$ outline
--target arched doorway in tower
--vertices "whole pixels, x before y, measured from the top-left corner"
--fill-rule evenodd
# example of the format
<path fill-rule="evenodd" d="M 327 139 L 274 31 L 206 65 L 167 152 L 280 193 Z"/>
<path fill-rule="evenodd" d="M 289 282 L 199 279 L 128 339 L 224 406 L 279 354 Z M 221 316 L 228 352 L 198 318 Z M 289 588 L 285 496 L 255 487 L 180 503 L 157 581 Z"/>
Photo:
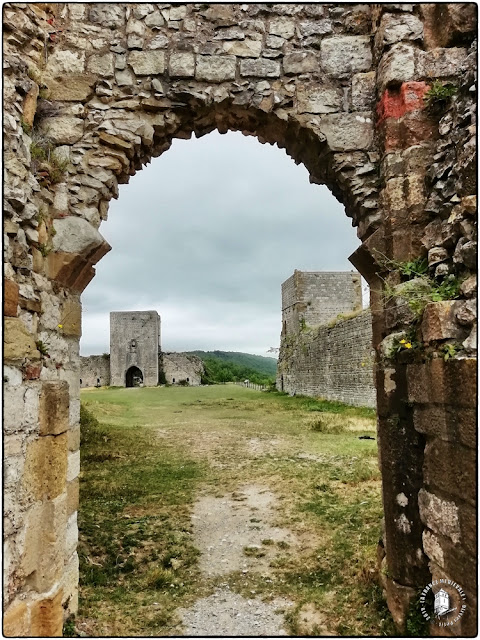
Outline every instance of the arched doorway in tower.
<path fill-rule="evenodd" d="M 125 381 L 126 383 L 126 387 L 136 387 L 143 386 L 143 373 L 139 368 L 135 366 L 131 366 L 126 373 L 126 377 Z"/>

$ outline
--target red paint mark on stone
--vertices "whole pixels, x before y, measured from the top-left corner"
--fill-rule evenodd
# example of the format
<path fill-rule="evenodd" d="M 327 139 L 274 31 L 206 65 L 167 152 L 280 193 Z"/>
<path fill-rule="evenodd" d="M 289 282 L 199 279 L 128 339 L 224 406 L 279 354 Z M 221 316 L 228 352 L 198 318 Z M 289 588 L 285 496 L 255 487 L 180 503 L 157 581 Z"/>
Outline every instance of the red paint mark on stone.
<path fill-rule="evenodd" d="M 399 89 L 386 89 L 377 105 L 377 113 L 378 119 L 377 124 L 381 124 L 386 118 L 400 118 L 409 112 L 424 109 L 424 96 L 430 87 L 424 82 L 406 82 L 401 85 Z"/>
<path fill-rule="evenodd" d="M 24 367 L 23 374 L 23 380 L 29 380 L 38 379 L 40 376 L 42 368 L 42 363 L 35 364 L 29 364 Z"/>

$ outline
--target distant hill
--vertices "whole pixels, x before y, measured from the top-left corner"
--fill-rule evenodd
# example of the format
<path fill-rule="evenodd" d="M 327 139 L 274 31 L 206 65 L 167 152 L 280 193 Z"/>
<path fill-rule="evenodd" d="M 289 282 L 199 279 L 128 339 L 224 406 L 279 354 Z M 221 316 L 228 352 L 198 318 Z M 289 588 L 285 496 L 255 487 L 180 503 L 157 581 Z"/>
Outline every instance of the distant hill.
<path fill-rule="evenodd" d="M 209 351 L 191 351 L 190 354 L 198 356 L 205 363 L 208 377 L 213 381 L 227 381 L 236 379 L 239 380 L 247 378 L 254 382 L 261 384 L 266 384 L 270 380 L 274 380 L 276 375 L 277 363 L 276 358 L 266 357 L 239 352 Z"/>

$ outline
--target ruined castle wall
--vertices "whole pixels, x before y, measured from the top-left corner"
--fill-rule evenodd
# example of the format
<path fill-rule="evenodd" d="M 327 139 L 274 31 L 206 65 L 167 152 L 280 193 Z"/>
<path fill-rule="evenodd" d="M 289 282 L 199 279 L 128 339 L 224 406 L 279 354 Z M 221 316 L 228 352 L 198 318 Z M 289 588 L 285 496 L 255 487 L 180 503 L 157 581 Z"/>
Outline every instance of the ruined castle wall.
<path fill-rule="evenodd" d="M 138 311 L 134 312 L 110 312 L 110 360 L 111 382 L 112 386 L 126 386 L 126 372 L 130 367 L 135 366 L 139 368 L 143 375 L 143 386 L 157 386 L 159 378 L 158 359 L 160 340 L 160 317 L 156 311 Z"/>
<path fill-rule="evenodd" d="M 63 619 L 77 608 L 78 558 L 76 551 L 79 461 L 80 295 L 95 274 L 94 265 L 111 249 L 98 230 L 119 185 L 171 146 L 173 139 L 236 130 L 278 146 L 307 168 L 312 184 L 326 184 L 344 206 L 363 243 L 351 260 L 370 285 L 385 528 L 384 580 L 389 606 L 399 627 L 404 626 L 408 604 L 432 576 L 452 578 L 467 592 L 467 612 L 450 632 L 457 636 L 476 635 L 476 587 L 475 472 L 476 280 L 476 7 L 473 3 L 393 4 L 227 4 L 13 3 L 4 6 L 4 316 L 5 588 L 5 633 L 14 636 L 55 636 L 61 633 Z M 403 277 L 397 265 L 426 257 L 429 275 L 438 286 L 448 274 L 462 284 L 455 298 L 431 302 L 414 324 L 400 295 L 384 297 L 385 283 L 397 293 Z M 65 171 L 42 166 L 31 156 L 33 134 L 48 134 Z M 454 83 L 456 95 L 429 105 L 424 98 L 435 81 Z M 414 354 L 391 351 L 391 341 L 413 329 L 419 346 Z M 449 344 L 455 355 L 445 360 Z"/>
<path fill-rule="evenodd" d="M 190 386 L 197 386 L 201 384 L 201 378 L 204 371 L 204 366 L 202 360 L 196 356 L 188 354 L 178 353 L 169 353 L 163 352 L 161 359 L 166 382 L 170 384 L 177 384 L 182 381 L 187 381 Z"/>
<path fill-rule="evenodd" d="M 298 332 L 303 324 L 312 327 L 325 324 L 335 318 L 338 314 L 354 311 L 362 308 L 361 285 L 360 274 L 352 272 L 307 272 L 295 270 L 294 274 L 282 284 L 282 316 L 284 331 L 289 334 Z"/>
<path fill-rule="evenodd" d="M 352 318 L 339 321 L 332 327 L 325 326 L 310 330 L 301 331 L 297 334 L 288 336 L 282 341 L 282 349 L 278 363 L 277 388 L 291 394 L 298 394 L 340 401 L 349 405 L 375 407 L 375 391 L 373 373 L 373 361 L 371 314 L 369 309 Z"/>
<path fill-rule="evenodd" d="M 84 357 L 80 356 L 80 388 L 100 386 L 110 386 L 110 357 L 108 353 L 103 355 L 95 355 Z"/>

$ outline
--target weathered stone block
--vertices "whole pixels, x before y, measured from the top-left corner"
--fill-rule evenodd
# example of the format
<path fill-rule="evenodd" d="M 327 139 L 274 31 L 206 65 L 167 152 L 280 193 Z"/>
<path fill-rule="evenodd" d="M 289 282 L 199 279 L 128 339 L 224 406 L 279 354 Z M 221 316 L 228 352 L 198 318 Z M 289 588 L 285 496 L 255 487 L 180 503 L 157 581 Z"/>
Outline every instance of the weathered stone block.
<path fill-rule="evenodd" d="M 97 230 L 89 223 L 86 220 L 73 216 L 63 218 L 54 220 L 54 228 L 56 233 L 53 239 L 53 247 L 54 251 L 64 252 L 76 254 L 90 255 L 93 251 L 104 243 L 104 239 Z"/>
<path fill-rule="evenodd" d="M 45 124 L 43 128 L 45 133 L 52 141 L 55 145 L 73 144 L 79 141 L 83 135 L 84 121 L 79 118 L 68 116 L 52 116 L 45 120 Z"/>
<path fill-rule="evenodd" d="M 67 517 L 71 516 L 73 513 L 78 511 L 79 501 L 79 479 L 78 477 L 73 480 L 67 483 Z"/>
<path fill-rule="evenodd" d="M 77 426 L 70 428 L 68 432 L 68 448 L 70 452 L 79 450 L 80 444 L 80 427 L 78 424 Z"/>
<path fill-rule="evenodd" d="M 371 114 L 366 113 L 350 114 L 336 114 L 323 116 L 318 129 L 326 136 L 328 144 L 331 150 L 336 151 L 349 151 L 367 149 L 371 148 L 373 141 L 373 127 Z"/>
<path fill-rule="evenodd" d="M 283 65 L 285 74 L 292 75 L 315 71 L 319 69 L 319 61 L 316 55 L 312 52 L 302 51 L 298 51 L 284 56 Z"/>
<path fill-rule="evenodd" d="M 93 74 L 95 74 L 101 77 L 113 77 L 114 73 L 114 56 L 111 52 L 106 54 L 94 55 L 90 56 L 87 63 L 87 70 Z"/>
<path fill-rule="evenodd" d="M 249 76 L 256 77 L 276 78 L 280 76 L 280 64 L 278 61 L 261 58 L 256 60 L 242 60 L 240 64 L 240 75 L 243 77 Z"/>
<path fill-rule="evenodd" d="M 282 38 L 289 39 L 293 37 L 295 33 L 295 23 L 292 19 L 283 17 L 277 17 L 270 20 L 269 31 L 270 34 L 282 37 Z"/>
<path fill-rule="evenodd" d="M 386 577 L 386 588 L 387 604 L 395 624 L 399 630 L 405 630 L 406 619 L 409 612 L 411 602 L 417 597 L 417 591 L 413 588 L 402 585 L 396 582 L 389 577 Z"/>
<path fill-rule="evenodd" d="M 418 51 L 417 72 L 419 76 L 434 79 L 456 77 L 461 73 L 461 68 L 467 56 L 467 50 L 463 48 L 438 48 L 428 51 Z"/>
<path fill-rule="evenodd" d="M 66 491 L 54 500 L 50 500 L 43 502 L 38 502 L 31 507 L 27 514 L 24 550 L 21 561 L 22 570 L 25 575 L 29 575 L 31 585 L 41 592 L 50 591 L 55 583 L 61 579 L 64 566 L 65 548 L 65 534 L 67 522 L 67 500 Z"/>
<path fill-rule="evenodd" d="M 64 574 L 62 579 L 63 589 L 62 605 L 67 616 L 70 614 L 76 614 L 78 611 L 78 593 L 79 571 L 79 561 L 77 553 L 74 553 L 65 568 Z"/>
<path fill-rule="evenodd" d="M 361 111 L 372 109 L 375 99 L 375 78 L 376 74 L 375 70 L 370 72 L 355 74 L 352 79 L 352 106 L 354 110 Z"/>
<path fill-rule="evenodd" d="M 445 500 L 422 488 L 419 492 L 418 499 L 420 514 L 423 523 L 433 531 L 449 538 L 456 544 L 461 540 L 461 534 L 458 511 L 458 506 L 452 501 Z"/>
<path fill-rule="evenodd" d="M 3 617 L 3 632 L 6 637 L 12 637 L 16 638 L 32 636 L 30 629 L 30 617 L 28 608 L 26 603 L 22 601 L 14 601 L 5 611 Z"/>
<path fill-rule="evenodd" d="M 97 3 L 95 4 L 89 5 L 89 18 L 91 22 L 95 23 L 107 28 L 113 29 L 121 27 L 125 22 L 125 8 L 123 5 L 119 5 L 108 3 Z"/>
<path fill-rule="evenodd" d="M 104 132 L 100 132 L 99 136 L 99 140 L 107 145 L 120 150 L 128 152 L 134 147 L 131 142 L 127 141 L 120 137 L 110 134 Z"/>
<path fill-rule="evenodd" d="M 40 396 L 40 435 L 57 435 L 67 431 L 69 427 L 69 384 L 65 381 L 59 381 L 57 382 L 44 382 Z"/>
<path fill-rule="evenodd" d="M 81 313 L 82 311 L 81 301 L 70 299 L 65 301 L 62 307 L 60 325 L 61 325 L 60 330 L 63 335 L 74 336 L 80 337 L 82 333 L 82 327 L 81 323 L 82 317 Z"/>
<path fill-rule="evenodd" d="M 421 433 L 453 442 L 459 442 L 465 446 L 472 448 L 476 448 L 476 413 L 474 409 L 471 409 L 438 405 L 428 405 L 414 407 L 414 421 L 415 429 Z"/>
<path fill-rule="evenodd" d="M 136 75 L 154 75 L 163 74 L 165 71 L 165 55 L 163 51 L 132 51 L 128 57 L 128 62 Z"/>
<path fill-rule="evenodd" d="M 41 500 L 46 496 L 50 499 L 57 497 L 65 490 L 67 479 L 67 433 L 55 436 L 43 436 L 32 441 L 27 446 L 25 467 L 22 482 L 24 489 L 33 495 L 35 499 Z"/>
<path fill-rule="evenodd" d="M 224 56 L 214 55 L 201 55 L 197 57 L 196 75 L 195 76 L 197 80 L 211 82 L 223 82 L 227 80 L 232 80 L 235 78 L 236 64 L 236 60 L 235 56 L 228 55 Z"/>
<path fill-rule="evenodd" d="M 170 55 L 169 66 L 169 73 L 171 77 L 193 77 L 195 74 L 195 57 L 193 53 L 187 52 L 177 52 Z"/>
<path fill-rule="evenodd" d="M 54 78 L 61 77 L 65 77 L 66 74 L 79 74 L 83 73 L 85 64 L 85 52 L 81 51 L 71 51 L 67 49 L 60 49 L 60 48 L 53 51 L 48 57 L 48 62 L 45 71 L 45 76 Z"/>
<path fill-rule="evenodd" d="M 437 439 L 427 443 L 425 448 L 424 469 L 425 482 L 431 487 L 435 487 L 449 495 L 460 498 L 473 505 L 475 504 L 475 480 L 476 458 L 475 451 L 457 444 Z"/>
<path fill-rule="evenodd" d="M 4 315 L 10 317 L 17 317 L 19 295 L 19 288 L 17 284 L 11 280 L 5 279 L 4 282 Z"/>
<path fill-rule="evenodd" d="M 383 55 L 380 62 L 378 70 L 378 83 L 381 91 L 390 86 L 397 86 L 414 78 L 415 74 L 415 50 L 412 46 L 403 44 L 395 44 L 392 48 Z"/>
<path fill-rule="evenodd" d="M 60 588 L 57 593 L 51 597 L 35 601 L 31 608 L 31 632 L 33 636 L 42 637 L 62 637 L 63 613 L 62 600 L 63 592 Z"/>
<path fill-rule="evenodd" d="M 24 358 L 39 359 L 40 354 L 36 347 L 35 339 L 27 330 L 22 321 L 18 318 L 7 317 L 4 321 L 4 359 L 8 361 L 14 361 L 23 360 Z"/>
<path fill-rule="evenodd" d="M 32 127 L 37 107 L 37 99 L 39 91 L 39 86 L 34 82 L 32 87 L 25 96 L 23 104 L 23 122 Z"/>
<path fill-rule="evenodd" d="M 340 111 L 342 107 L 342 95 L 340 89 L 326 87 L 322 88 L 308 88 L 301 85 L 297 87 L 297 106 L 299 113 L 331 113 Z"/>
<path fill-rule="evenodd" d="M 385 13 L 382 18 L 377 36 L 377 40 L 380 45 L 389 45 L 406 40 L 418 40 L 422 38 L 423 34 L 423 25 L 420 19 L 412 14 L 401 14 Z"/>
<path fill-rule="evenodd" d="M 262 49 L 262 42 L 259 40 L 246 39 L 244 40 L 224 42 L 223 47 L 226 53 L 240 57 L 253 58 L 257 58 L 260 56 Z"/>
<path fill-rule="evenodd" d="M 321 64 L 326 73 L 334 77 L 341 77 L 353 73 L 363 71 L 368 71 L 372 65 L 372 56 L 369 36 L 335 36 L 326 38 L 321 41 Z"/>
<path fill-rule="evenodd" d="M 73 452 L 68 452 L 68 464 L 67 469 L 66 478 L 68 482 L 75 480 L 79 476 L 80 472 L 80 451 Z"/>
<path fill-rule="evenodd" d="M 454 300 L 445 300 L 447 301 L 434 302 L 427 304 L 424 311 L 421 328 L 424 342 L 431 342 L 437 340 L 443 340 L 451 338 L 456 338 L 460 336 L 460 330 L 454 319 L 453 310 Z"/>

